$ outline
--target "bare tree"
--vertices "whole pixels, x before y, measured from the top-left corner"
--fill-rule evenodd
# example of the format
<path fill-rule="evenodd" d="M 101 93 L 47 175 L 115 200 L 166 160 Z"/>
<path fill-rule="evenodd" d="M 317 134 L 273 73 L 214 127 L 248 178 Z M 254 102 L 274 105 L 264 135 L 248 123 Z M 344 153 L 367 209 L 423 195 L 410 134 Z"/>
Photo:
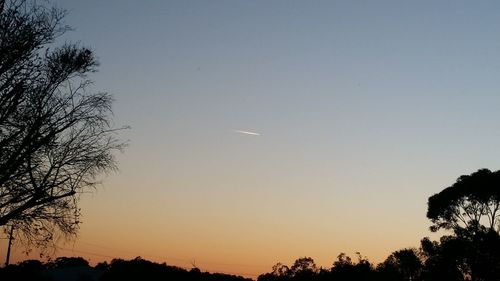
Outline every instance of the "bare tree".
<path fill-rule="evenodd" d="M 77 44 L 67 43 L 58 47 L 52 47 L 54 40 L 70 29 L 62 23 L 65 11 L 27 0 L 0 0 L 0 225 L 14 224 L 18 234 L 27 242 L 42 246 L 53 240 L 55 234 L 73 235 L 77 231 L 80 213 L 78 206 L 79 195 L 95 187 L 101 176 L 117 168 L 113 152 L 122 149 L 124 145 L 116 136 L 118 130 L 112 122 L 112 97 L 106 93 L 89 93 L 90 82 L 85 75 L 96 70 L 98 63 L 92 51 Z"/>

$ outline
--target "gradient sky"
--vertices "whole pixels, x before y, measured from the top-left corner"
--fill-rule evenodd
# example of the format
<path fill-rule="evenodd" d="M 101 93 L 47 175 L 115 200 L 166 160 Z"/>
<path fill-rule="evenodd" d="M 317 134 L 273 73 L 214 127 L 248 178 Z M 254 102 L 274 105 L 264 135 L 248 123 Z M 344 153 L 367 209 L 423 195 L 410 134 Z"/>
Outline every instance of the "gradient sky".
<path fill-rule="evenodd" d="M 92 75 L 95 90 L 109 91 L 115 98 L 115 122 L 119 125 L 129 125 L 133 128 L 121 135 L 131 143 L 125 153 L 118 156 L 120 171 L 108 177 L 97 191 L 82 198 L 83 221 L 77 242 L 64 245 L 59 254 L 84 256 L 95 262 L 115 257 L 130 258 L 137 256 L 190 268 L 193 262 L 203 270 L 230 272 L 250 276 L 269 271 L 275 262 L 292 263 L 297 257 L 310 256 L 321 266 L 330 266 L 341 251 L 353 256 L 357 250 L 374 262 L 380 262 L 394 250 L 418 245 L 421 238 L 431 235 L 425 214 L 427 198 L 453 183 L 458 176 L 483 168 L 500 169 L 500 1 L 122 1 L 102 1 L 57 0 L 57 5 L 70 11 L 65 21 L 76 29 L 61 38 L 92 47 L 101 61 L 100 71 Z M 14 262 L 25 258 L 16 247 Z M 258 132 L 260 136 L 239 133 L 235 130 Z"/>

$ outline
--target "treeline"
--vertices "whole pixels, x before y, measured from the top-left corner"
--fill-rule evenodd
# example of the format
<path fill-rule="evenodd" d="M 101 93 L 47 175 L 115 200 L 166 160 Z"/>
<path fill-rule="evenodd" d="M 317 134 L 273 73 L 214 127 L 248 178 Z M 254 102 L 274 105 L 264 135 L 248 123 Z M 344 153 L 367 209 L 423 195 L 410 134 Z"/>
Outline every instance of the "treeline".
<path fill-rule="evenodd" d="M 377 265 L 372 264 L 367 258 L 358 253 L 355 260 L 343 253 L 339 255 L 330 268 L 318 268 L 312 258 L 308 257 L 299 258 L 290 266 L 279 263 L 272 267 L 272 271 L 259 276 L 257 281 L 300 281 L 304 280 L 323 281 L 463 281 L 500 281 L 500 237 L 497 232 L 489 231 L 487 232 L 480 232 L 468 237 L 444 236 L 438 241 L 432 241 L 427 238 L 422 239 L 420 248 L 412 248 L 402 249 L 394 252 L 383 262 Z"/>
<path fill-rule="evenodd" d="M 432 223 L 431 231 L 446 230 L 450 234 L 441 237 L 438 242 L 426 238 L 422 239 L 419 248 L 402 249 L 394 252 L 382 263 L 375 265 L 360 254 L 354 260 L 344 254 L 340 254 L 330 268 L 318 268 L 312 258 L 308 257 L 299 258 L 290 266 L 279 263 L 272 267 L 272 271 L 259 276 L 257 281 L 345 281 L 349 280 L 364 281 L 500 281 L 500 171 L 493 171 L 482 169 L 469 175 L 460 176 L 455 183 L 429 198 L 428 203 L 427 216 Z M 222 281 L 239 281 L 250 280 L 239 276 L 202 272 L 196 268 L 189 270 L 169 265 L 156 263 L 139 258 L 127 261 L 116 259 L 109 263 L 100 263 L 93 268 L 82 258 L 60 258 L 45 264 L 35 260 L 27 261 L 0 269 L 0 280 L 84 281 L 171 280 Z"/>
<path fill-rule="evenodd" d="M 92 268 L 85 259 L 80 257 L 60 257 L 55 260 L 50 262 L 44 263 L 38 260 L 29 260 L 21 262 L 15 265 L 10 265 L 0 269 L 0 280 L 11 281 L 121 281 L 135 281 L 146 280 L 150 281 L 171 280 L 216 281 L 250 281 L 251 279 L 233 275 L 218 273 L 203 272 L 197 268 L 189 270 L 179 267 L 168 265 L 165 263 L 157 263 L 143 259 L 139 257 L 131 260 L 113 259 L 110 263 L 104 262 L 98 264 Z"/>
<path fill-rule="evenodd" d="M 340 254 L 330 268 L 317 268 L 313 259 L 306 257 L 297 259 L 294 264 L 289 267 L 280 263 L 276 264 L 270 273 L 263 274 L 258 277 L 258 281 L 276 281 L 325 280 L 336 281 L 353 280 L 362 281 L 367 280 L 382 281 L 500 281 L 500 171 L 491 171 L 487 169 L 481 169 L 471 174 L 460 176 L 455 183 L 429 198 L 427 212 L 427 217 L 432 222 L 431 231 L 446 230 L 451 235 L 445 235 L 437 241 L 432 241 L 427 238 L 422 239 L 419 249 L 404 249 L 394 252 L 383 262 L 375 266 L 359 254 L 356 262 L 344 254 Z"/>

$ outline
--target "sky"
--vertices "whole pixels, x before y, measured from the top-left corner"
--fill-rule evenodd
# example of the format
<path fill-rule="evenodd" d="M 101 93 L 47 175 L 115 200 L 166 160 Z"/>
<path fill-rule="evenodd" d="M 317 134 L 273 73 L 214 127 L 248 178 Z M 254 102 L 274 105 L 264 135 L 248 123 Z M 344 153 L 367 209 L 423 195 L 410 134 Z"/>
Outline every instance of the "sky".
<path fill-rule="evenodd" d="M 206 1 L 57 0 L 50 2 L 69 11 L 65 21 L 75 29 L 58 41 L 76 41 L 93 49 L 100 59 L 99 71 L 91 75 L 94 91 L 106 91 L 114 95 L 114 123 L 132 127 L 120 135 L 130 143 L 124 153 L 117 155 L 120 171 L 107 177 L 96 191 L 83 196 L 81 202 L 83 217 L 78 239 L 62 245 L 57 254 L 83 256 L 93 261 L 139 257 L 189 268 L 194 264 L 203 270 L 242 274 L 251 278 L 268 271 L 278 261 L 289 265 L 297 258 L 310 255 L 319 266 L 329 267 L 341 251 L 353 256 L 358 251 L 373 262 L 381 262 L 393 251 L 407 247 L 418 247 L 421 238 L 432 235 L 426 218 L 427 198 L 452 184 L 461 174 L 469 174 L 481 168 L 500 169 L 500 78 L 500 3 L 495 1 Z M 14 262 L 25 259 L 20 248 L 15 246 Z M 4 239 L 0 248 L 0 260 L 6 256 Z"/>

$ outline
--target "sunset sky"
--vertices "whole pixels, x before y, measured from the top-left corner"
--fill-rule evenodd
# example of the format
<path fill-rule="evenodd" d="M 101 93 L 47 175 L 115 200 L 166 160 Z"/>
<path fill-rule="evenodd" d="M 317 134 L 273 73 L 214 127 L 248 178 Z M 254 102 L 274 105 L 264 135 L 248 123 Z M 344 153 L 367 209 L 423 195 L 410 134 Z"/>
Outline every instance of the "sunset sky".
<path fill-rule="evenodd" d="M 94 263 L 116 257 L 129 259 L 137 256 L 156 261 L 189 268 L 194 264 L 204 270 L 241 274 L 250 277 L 266 272 L 277 262 L 289 264 L 299 257 L 311 256 L 319 266 L 329 267 L 341 251 L 353 256 L 357 250 L 374 262 L 383 261 L 391 252 L 406 247 L 418 247 L 421 237 L 432 236 L 426 216 L 427 198 L 453 183 L 459 175 L 471 173 L 480 168 L 500 170 L 500 2 L 496 1 L 234 1 L 190 1 L 59 0 L 52 2 L 69 11 L 65 22 L 75 28 L 58 41 L 79 41 L 95 51 L 101 64 L 97 73 L 91 75 L 94 91 L 107 91 L 115 96 L 114 111 L 116 124 L 132 126 L 120 136 L 129 141 L 129 147 L 118 158 L 120 170 L 106 178 L 96 192 L 84 195 L 81 202 L 83 221 L 78 240 L 62 245 L 58 254 L 84 256 Z M 0 240 L 0 262 L 5 260 L 6 240 Z M 15 244 L 14 262 L 27 258 Z"/>

